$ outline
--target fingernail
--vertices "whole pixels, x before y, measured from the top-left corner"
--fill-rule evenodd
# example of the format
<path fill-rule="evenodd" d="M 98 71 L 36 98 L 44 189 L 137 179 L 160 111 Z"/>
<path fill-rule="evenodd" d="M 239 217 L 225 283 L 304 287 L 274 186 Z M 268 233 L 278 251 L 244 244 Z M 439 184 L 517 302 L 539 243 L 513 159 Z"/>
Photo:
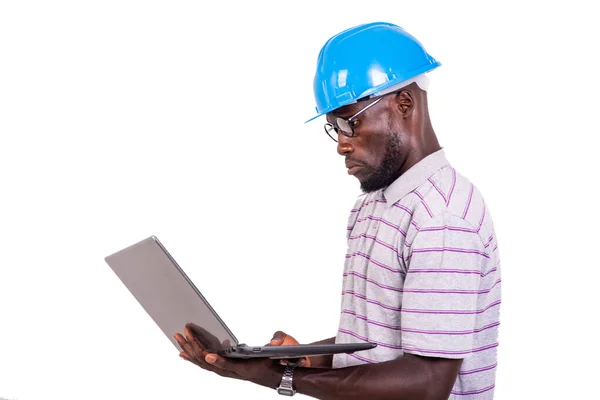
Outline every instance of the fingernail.
<path fill-rule="evenodd" d="M 216 356 L 215 356 L 211 354 L 210 354 L 206 356 L 205 359 L 207 362 L 213 364 L 216 360 Z"/>

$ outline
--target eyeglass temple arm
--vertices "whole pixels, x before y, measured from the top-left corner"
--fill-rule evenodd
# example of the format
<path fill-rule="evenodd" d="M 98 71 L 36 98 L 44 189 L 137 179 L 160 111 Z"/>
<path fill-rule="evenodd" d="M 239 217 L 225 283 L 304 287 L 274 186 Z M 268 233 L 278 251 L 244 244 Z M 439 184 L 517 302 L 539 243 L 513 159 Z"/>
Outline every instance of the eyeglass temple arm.
<path fill-rule="evenodd" d="M 353 119 L 376 104 L 384 98 L 382 97 L 379 98 L 364 108 L 348 119 L 348 121 L 349 121 Z"/>

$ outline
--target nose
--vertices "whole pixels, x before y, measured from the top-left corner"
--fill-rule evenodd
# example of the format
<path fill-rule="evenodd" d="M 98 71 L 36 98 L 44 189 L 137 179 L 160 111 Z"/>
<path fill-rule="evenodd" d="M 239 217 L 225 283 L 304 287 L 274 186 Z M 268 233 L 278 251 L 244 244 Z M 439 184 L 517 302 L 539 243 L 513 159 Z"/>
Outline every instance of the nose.
<path fill-rule="evenodd" d="M 353 152 L 353 147 L 350 138 L 340 133 L 338 136 L 337 153 L 343 156 L 345 156 Z"/>

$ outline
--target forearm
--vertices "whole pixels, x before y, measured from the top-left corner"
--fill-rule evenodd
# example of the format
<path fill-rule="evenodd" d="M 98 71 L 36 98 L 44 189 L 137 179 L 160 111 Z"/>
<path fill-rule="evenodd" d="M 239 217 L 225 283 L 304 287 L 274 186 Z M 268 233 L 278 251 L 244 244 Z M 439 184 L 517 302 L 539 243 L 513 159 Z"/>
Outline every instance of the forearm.
<path fill-rule="evenodd" d="M 404 399 L 419 400 L 447 399 L 460 366 L 460 360 L 443 360 L 439 362 L 448 364 L 441 366 L 435 365 L 438 361 L 432 359 L 428 360 L 410 355 L 406 355 L 400 359 L 376 364 L 368 364 L 337 369 L 323 369 L 297 368 L 294 374 L 294 385 L 299 393 L 323 400 L 356 399 L 385 400 L 389 399 L 398 400 Z M 452 371 L 438 372 L 443 369 Z"/>
<path fill-rule="evenodd" d="M 318 368 L 332 368 L 333 355 L 323 355 L 321 356 L 317 356 L 309 357 L 311 363 L 311 367 Z M 326 339 L 312 343 L 311 344 L 335 344 L 335 337 L 330 338 Z"/>

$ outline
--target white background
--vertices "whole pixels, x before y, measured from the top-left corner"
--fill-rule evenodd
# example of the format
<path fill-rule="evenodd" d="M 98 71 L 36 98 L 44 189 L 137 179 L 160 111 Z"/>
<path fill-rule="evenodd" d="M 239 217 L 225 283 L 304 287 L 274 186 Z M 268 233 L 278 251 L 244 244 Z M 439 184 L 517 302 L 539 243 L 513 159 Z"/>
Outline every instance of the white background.
<path fill-rule="evenodd" d="M 279 328 L 305 343 L 333 336 L 337 330 L 347 215 L 359 193 L 358 181 L 347 175 L 342 160 L 322 128 L 323 118 L 304 125 L 314 112 L 312 81 L 318 51 L 329 36 L 356 24 L 380 20 L 397 23 L 416 36 L 443 66 L 431 73 L 430 106 L 434 127 L 450 161 L 482 190 L 496 225 L 503 265 L 503 297 L 496 399 L 596 398 L 598 287 L 598 163 L 598 68 L 596 13 L 583 2 L 539 2 L 323 1 L 316 3 L 261 2 L 123 1 L 2 1 L 0 14 L 0 397 L 23 400 L 81 399 L 276 398 L 275 392 L 244 382 L 225 380 L 185 362 L 104 262 L 104 256 L 153 234 L 159 237 L 238 336 L 248 344 L 265 344 Z"/>

